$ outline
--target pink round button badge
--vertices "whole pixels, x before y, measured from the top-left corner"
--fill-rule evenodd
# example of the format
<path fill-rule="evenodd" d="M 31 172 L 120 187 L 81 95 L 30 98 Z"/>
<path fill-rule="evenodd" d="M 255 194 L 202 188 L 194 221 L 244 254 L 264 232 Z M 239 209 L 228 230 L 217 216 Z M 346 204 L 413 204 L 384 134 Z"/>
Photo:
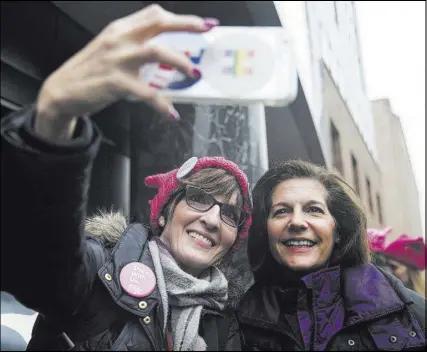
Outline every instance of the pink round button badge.
<path fill-rule="evenodd" d="M 120 283 L 124 291 L 130 295 L 134 297 L 140 298 L 145 297 L 149 295 L 154 291 L 156 284 L 156 279 L 155 275 L 151 269 L 147 266 L 141 263 L 137 262 L 133 262 L 128 264 L 121 270 L 120 275 Z"/>

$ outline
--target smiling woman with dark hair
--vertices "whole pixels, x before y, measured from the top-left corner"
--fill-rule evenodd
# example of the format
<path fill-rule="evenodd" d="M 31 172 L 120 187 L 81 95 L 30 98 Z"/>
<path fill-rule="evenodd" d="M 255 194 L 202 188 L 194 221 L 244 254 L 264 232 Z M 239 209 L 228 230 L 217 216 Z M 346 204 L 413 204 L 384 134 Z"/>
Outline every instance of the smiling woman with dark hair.
<path fill-rule="evenodd" d="M 370 263 L 370 253 L 366 225 L 366 217 L 356 194 L 341 178 L 325 169 L 303 161 L 290 161 L 271 168 L 260 178 L 253 190 L 253 223 L 249 233 L 248 254 L 256 282 L 241 300 L 238 315 L 244 350 L 402 350 L 425 349 L 425 300 L 413 291 L 406 289 L 399 280 Z"/>

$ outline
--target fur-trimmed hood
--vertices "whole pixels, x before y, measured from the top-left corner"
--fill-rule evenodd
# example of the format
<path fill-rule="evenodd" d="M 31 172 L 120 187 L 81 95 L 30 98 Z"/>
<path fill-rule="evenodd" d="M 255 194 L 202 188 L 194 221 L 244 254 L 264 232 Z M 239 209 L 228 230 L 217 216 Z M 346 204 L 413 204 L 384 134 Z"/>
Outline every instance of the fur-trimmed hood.
<path fill-rule="evenodd" d="M 241 241 L 235 244 L 234 248 L 230 249 L 217 266 L 221 270 L 228 282 L 228 295 L 227 308 L 235 308 L 244 294 L 253 283 L 253 277 L 246 254 L 246 242 Z M 85 223 L 85 231 L 88 236 L 99 238 L 108 246 L 114 246 L 120 239 L 128 225 L 128 221 L 122 213 L 118 212 L 101 212 L 96 216 L 88 218 Z"/>

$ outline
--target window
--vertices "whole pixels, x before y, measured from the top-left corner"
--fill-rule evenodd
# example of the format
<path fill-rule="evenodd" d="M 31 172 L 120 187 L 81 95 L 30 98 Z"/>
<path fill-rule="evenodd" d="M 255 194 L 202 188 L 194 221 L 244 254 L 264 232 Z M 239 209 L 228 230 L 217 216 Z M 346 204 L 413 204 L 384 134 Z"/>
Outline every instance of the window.
<path fill-rule="evenodd" d="M 360 187 L 358 171 L 358 163 L 354 155 L 352 153 L 351 155 L 352 168 L 353 174 L 353 178 L 354 188 L 357 194 L 360 196 Z"/>
<path fill-rule="evenodd" d="M 381 226 L 383 223 L 383 221 L 382 208 L 380 195 L 377 192 L 376 197 L 377 205 L 378 219 Z"/>
<path fill-rule="evenodd" d="M 370 181 L 367 176 L 366 179 L 366 185 L 368 197 L 368 200 L 369 208 L 372 214 L 374 213 L 372 198 L 371 189 L 371 185 Z"/>
<path fill-rule="evenodd" d="M 332 153 L 334 167 L 344 176 L 343 169 L 341 151 L 340 139 L 340 135 L 338 131 L 332 121 L 331 122 L 331 127 L 330 125 L 331 131 Z"/>

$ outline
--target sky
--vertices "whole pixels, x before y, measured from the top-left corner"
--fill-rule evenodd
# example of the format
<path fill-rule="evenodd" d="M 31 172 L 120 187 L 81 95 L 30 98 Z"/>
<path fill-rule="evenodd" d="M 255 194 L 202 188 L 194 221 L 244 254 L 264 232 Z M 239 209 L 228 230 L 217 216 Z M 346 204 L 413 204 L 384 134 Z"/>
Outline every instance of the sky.
<path fill-rule="evenodd" d="M 425 238 L 425 10 L 425 1 L 393 1 L 356 1 L 360 40 L 367 92 L 370 99 L 389 98 L 393 112 L 400 117 L 419 192 L 419 197 L 423 230 Z"/>

